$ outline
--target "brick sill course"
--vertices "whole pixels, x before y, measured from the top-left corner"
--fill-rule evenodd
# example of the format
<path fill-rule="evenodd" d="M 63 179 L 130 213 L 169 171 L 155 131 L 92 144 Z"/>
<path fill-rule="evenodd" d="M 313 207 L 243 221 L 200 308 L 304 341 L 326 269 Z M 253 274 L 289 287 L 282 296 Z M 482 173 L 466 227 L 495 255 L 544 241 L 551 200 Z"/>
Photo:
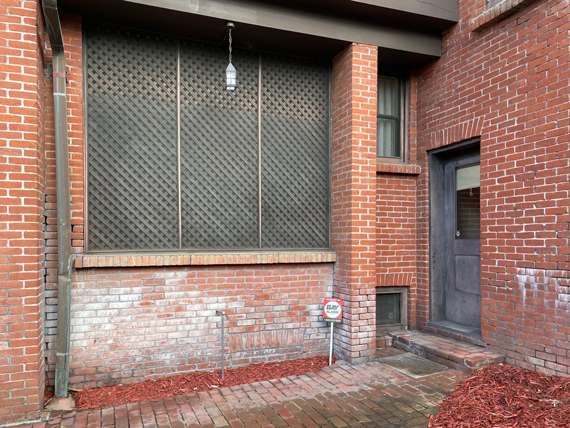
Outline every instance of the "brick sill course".
<path fill-rule="evenodd" d="M 330 263 L 336 261 L 336 252 L 328 250 L 320 251 L 265 251 L 251 252 L 221 253 L 180 253 L 122 254 L 90 254 L 80 255 L 75 258 L 75 268 L 128 267 L 173 266 L 235 265 L 267 264 L 310 263 Z"/>
<path fill-rule="evenodd" d="M 383 163 L 377 160 L 376 171 L 377 172 L 395 174 L 418 175 L 421 173 L 421 167 L 418 165 L 398 163 Z"/>
<path fill-rule="evenodd" d="M 503 0 L 503 1 L 472 19 L 470 24 L 473 32 L 480 32 L 491 26 L 495 23 L 500 21 L 517 12 L 528 5 L 537 0 Z"/>

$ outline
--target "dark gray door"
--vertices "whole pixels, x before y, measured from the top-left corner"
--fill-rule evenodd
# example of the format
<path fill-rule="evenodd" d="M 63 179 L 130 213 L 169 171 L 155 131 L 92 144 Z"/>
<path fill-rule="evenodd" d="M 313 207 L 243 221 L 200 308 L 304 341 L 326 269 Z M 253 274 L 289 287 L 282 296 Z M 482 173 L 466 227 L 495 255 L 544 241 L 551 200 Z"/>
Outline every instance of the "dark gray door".
<path fill-rule="evenodd" d="M 445 241 L 447 246 L 448 272 L 445 288 L 445 317 L 447 321 L 478 328 L 481 326 L 480 253 L 480 195 L 479 172 L 479 154 L 446 160 L 444 168 L 445 192 Z"/>

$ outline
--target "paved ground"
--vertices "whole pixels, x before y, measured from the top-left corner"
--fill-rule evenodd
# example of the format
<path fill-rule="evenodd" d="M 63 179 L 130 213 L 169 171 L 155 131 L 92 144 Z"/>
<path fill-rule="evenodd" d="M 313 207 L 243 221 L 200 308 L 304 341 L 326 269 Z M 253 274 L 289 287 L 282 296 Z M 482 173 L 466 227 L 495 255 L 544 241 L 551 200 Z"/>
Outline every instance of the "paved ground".
<path fill-rule="evenodd" d="M 426 427 L 429 421 L 425 415 L 435 413 L 440 402 L 465 375 L 456 371 L 448 370 L 426 376 L 415 378 L 377 361 L 355 366 L 340 362 L 318 373 L 238 386 L 214 391 L 168 398 L 155 402 L 146 402 L 119 406 L 98 411 L 52 412 L 46 422 L 24 425 L 18 428 L 67 428 L 72 427 L 85 428 L 113 427 L 120 428 L 132 427 L 175 428 L 190 427 L 227 428 L 336 427 L 383 427 L 387 428 Z M 379 357 L 387 356 L 402 352 L 390 348 L 379 353 Z"/>

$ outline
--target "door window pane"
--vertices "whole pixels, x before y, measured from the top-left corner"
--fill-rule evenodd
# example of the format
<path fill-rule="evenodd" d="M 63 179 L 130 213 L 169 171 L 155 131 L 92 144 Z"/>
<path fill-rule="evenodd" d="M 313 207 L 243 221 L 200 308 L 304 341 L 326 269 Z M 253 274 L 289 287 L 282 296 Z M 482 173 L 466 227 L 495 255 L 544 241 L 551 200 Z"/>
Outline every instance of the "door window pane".
<path fill-rule="evenodd" d="M 480 239 L 480 177 L 479 179 L 480 168 L 479 164 L 456 169 L 456 191 L 457 213 L 457 219 L 456 238 L 461 239 Z"/>

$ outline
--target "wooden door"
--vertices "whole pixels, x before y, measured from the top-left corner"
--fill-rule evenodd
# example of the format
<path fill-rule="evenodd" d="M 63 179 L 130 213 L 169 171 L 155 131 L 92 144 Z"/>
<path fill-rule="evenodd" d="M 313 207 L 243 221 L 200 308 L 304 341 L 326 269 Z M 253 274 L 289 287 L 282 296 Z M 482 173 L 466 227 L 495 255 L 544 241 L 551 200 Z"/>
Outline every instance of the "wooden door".
<path fill-rule="evenodd" d="M 448 159 L 444 166 L 446 228 L 445 226 L 449 272 L 447 276 L 448 280 L 445 289 L 445 317 L 447 321 L 478 328 L 481 326 L 481 295 L 480 284 L 481 280 L 480 265 L 480 195 L 479 172 L 479 155 Z"/>

